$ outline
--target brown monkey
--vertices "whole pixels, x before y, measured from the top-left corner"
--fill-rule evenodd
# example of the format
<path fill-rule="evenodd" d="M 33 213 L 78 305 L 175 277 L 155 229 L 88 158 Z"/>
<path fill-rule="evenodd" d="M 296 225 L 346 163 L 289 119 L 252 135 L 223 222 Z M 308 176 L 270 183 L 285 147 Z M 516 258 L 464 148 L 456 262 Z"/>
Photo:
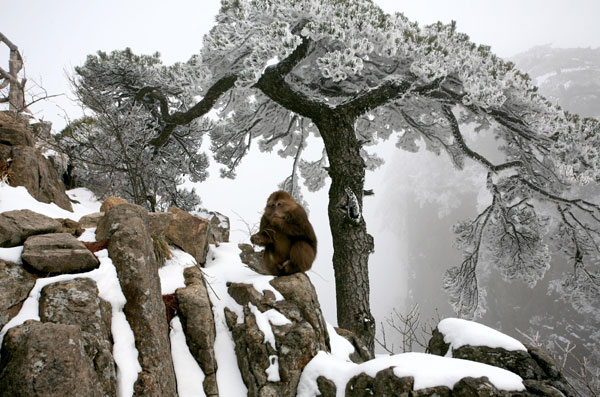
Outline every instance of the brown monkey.
<path fill-rule="evenodd" d="M 261 219 L 259 232 L 251 236 L 251 242 L 257 245 L 264 246 L 263 259 L 265 266 L 269 273 L 277 276 L 292 274 L 298 272 L 304 272 L 310 269 L 316 256 L 317 240 L 312 226 L 303 207 L 296 202 L 291 195 L 284 191 L 277 191 L 270 195 L 263 215 Z"/>

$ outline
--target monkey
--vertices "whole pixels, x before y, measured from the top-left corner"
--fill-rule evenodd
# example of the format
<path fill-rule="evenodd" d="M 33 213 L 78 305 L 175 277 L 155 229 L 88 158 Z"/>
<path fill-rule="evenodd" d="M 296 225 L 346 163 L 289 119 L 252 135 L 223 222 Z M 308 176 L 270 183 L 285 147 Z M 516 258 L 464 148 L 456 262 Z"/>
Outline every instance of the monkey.
<path fill-rule="evenodd" d="M 305 272 L 310 269 L 316 256 L 317 248 L 317 240 L 312 226 L 303 207 L 297 203 L 291 195 L 282 190 L 272 193 L 269 197 L 261 219 L 259 232 L 251 236 L 251 242 L 256 245 L 264 246 L 263 259 L 266 270 L 271 274 L 276 276 L 287 275 L 299 272 Z"/>

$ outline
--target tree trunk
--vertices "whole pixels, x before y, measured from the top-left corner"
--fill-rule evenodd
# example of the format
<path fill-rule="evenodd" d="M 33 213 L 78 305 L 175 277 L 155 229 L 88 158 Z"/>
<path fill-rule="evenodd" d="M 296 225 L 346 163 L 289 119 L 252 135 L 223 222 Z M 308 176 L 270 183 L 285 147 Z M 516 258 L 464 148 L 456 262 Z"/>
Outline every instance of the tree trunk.
<path fill-rule="evenodd" d="M 365 164 L 360 154 L 360 145 L 356 138 L 353 118 L 339 112 L 330 111 L 316 123 L 323 138 L 330 163 L 329 174 L 331 181 L 328 212 L 334 249 L 333 260 L 336 284 L 337 317 L 339 326 L 355 333 L 365 344 L 372 356 L 374 352 L 375 322 L 370 310 L 370 294 L 368 264 L 368 258 L 374 247 L 372 236 L 367 233 L 366 224 L 362 216 L 362 204 L 365 176 Z M 359 204 L 360 218 L 354 221 L 348 213 L 349 200 L 347 188 L 353 192 Z"/>

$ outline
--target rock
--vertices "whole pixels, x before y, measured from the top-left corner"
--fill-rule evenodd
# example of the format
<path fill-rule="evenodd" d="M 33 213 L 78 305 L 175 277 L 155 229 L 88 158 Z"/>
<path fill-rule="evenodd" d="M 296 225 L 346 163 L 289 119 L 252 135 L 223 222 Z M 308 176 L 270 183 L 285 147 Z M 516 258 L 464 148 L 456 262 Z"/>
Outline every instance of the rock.
<path fill-rule="evenodd" d="M 12 160 L 9 171 L 11 175 L 9 183 L 13 186 L 24 186 L 33 197 L 37 200 L 44 203 L 54 203 L 66 210 L 73 211 L 70 200 L 66 194 L 64 185 L 57 172 L 49 161 L 35 148 L 26 146 L 13 146 L 11 153 Z"/>
<path fill-rule="evenodd" d="M 209 244 L 217 244 L 221 242 L 229 242 L 230 228 L 230 222 L 228 217 L 218 212 L 214 211 L 201 210 L 193 214 L 207 220 L 210 224 L 211 236 L 209 240 Z"/>
<path fill-rule="evenodd" d="M 5 336 L 0 354 L 0 395 L 5 396 L 19 397 L 50 396 L 65 396 L 100 397 L 105 395 L 93 367 L 93 363 L 86 353 L 84 338 L 79 327 L 72 325 L 45 323 L 30 320 L 19 326 L 9 329 Z"/>
<path fill-rule="evenodd" d="M 40 273 L 55 274 L 87 272 L 96 268 L 99 266 L 99 260 L 87 249 L 83 243 L 68 233 L 52 233 L 50 234 L 38 235 L 29 237 L 25 242 L 22 256 L 22 260 Z"/>
<path fill-rule="evenodd" d="M 80 218 L 79 223 L 82 228 L 96 228 L 100 219 L 104 216 L 104 212 L 96 212 L 98 213 L 94 213 L 86 215 Z"/>
<path fill-rule="evenodd" d="M 395 375 L 392 368 L 387 368 L 389 369 L 382 370 L 377 373 L 373 385 L 376 396 L 403 397 L 410 397 L 414 383 L 414 377 L 402 377 L 400 378 Z"/>
<path fill-rule="evenodd" d="M 106 199 L 101 206 L 100 211 L 101 212 L 105 212 L 111 208 L 123 204 L 127 204 L 128 202 L 122 198 L 111 196 Z"/>
<path fill-rule="evenodd" d="M 58 218 L 57 221 L 61 223 L 61 228 L 56 232 L 63 233 L 68 233 L 74 236 L 74 237 L 78 237 L 82 235 L 84 231 L 79 222 L 77 222 L 67 218 Z"/>
<path fill-rule="evenodd" d="M 492 348 L 485 346 L 470 346 L 466 345 L 452 351 L 452 357 L 464 359 L 478 362 L 506 369 L 519 375 L 524 379 L 543 379 L 545 376 L 544 372 L 538 364 L 529 355 L 526 351 L 510 351 L 500 348 Z"/>
<path fill-rule="evenodd" d="M 177 246 L 194 257 L 197 263 L 202 265 L 206 262 L 206 258 L 210 236 L 210 225 L 208 221 L 197 216 L 194 216 L 176 207 L 170 207 L 167 213 L 154 213 L 150 214 L 150 227 L 152 235 L 164 235 L 170 243 Z"/>
<path fill-rule="evenodd" d="M 192 215 L 176 207 L 172 207 L 167 211 L 174 215 L 170 224 L 166 231 L 165 235 L 169 241 L 194 257 L 197 263 L 202 265 L 206 263 L 206 258 L 210 233 L 210 225 L 206 220 Z"/>
<path fill-rule="evenodd" d="M 363 397 L 376 395 L 374 389 L 374 378 L 371 377 L 364 373 L 360 373 L 360 374 L 353 377 L 347 382 L 345 392 L 345 396 L 350 397 Z"/>
<path fill-rule="evenodd" d="M 432 331 L 432 336 L 428 344 L 428 351 L 432 354 L 441 356 L 445 356 L 449 349 L 450 345 L 444 342 L 444 335 L 439 331 L 437 327 Z"/>
<path fill-rule="evenodd" d="M 34 138 L 28 126 L 27 120 L 22 117 L 17 115 L 13 112 L 2 111 L 0 114 L 0 143 L 9 146 L 25 146 L 34 147 Z"/>
<path fill-rule="evenodd" d="M 242 262 L 258 273 L 266 275 L 270 274 L 264 266 L 263 259 L 262 251 L 256 252 L 251 244 L 238 244 L 238 247 L 241 251 L 239 255 Z"/>
<path fill-rule="evenodd" d="M 105 395 L 110 396 L 117 396 L 117 384 L 115 364 L 112 353 L 111 310 L 110 304 L 99 297 L 95 282 L 88 278 L 79 278 L 72 280 L 57 282 L 46 286 L 41 290 L 40 307 L 40 317 L 42 322 L 48 322 L 78 326 L 82 333 L 86 352 L 94 364 L 94 368 Z"/>
<path fill-rule="evenodd" d="M 349 357 L 353 362 L 359 364 L 367 361 L 371 359 L 370 354 L 363 342 L 359 340 L 353 332 L 340 328 L 335 327 L 335 330 L 337 334 L 345 338 L 349 342 L 351 343 L 354 348 L 354 352 Z"/>
<path fill-rule="evenodd" d="M 524 384 L 528 392 L 535 395 L 553 397 L 564 397 L 565 395 L 561 391 L 554 387 L 542 381 L 536 380 L 524 380 Z"/>
<path fill-rule="evenodd" d="M 170 350 L 169 328 L 166 319 L 166 313 L 161 294 L 161 288 L 158 272 L 158 266 L 153 250 L 153 245 L 149 229 L 148 214 L 144 208 L 131 204 L 123 204 L 109 209 L 98 224 L 96 235 L 98 240 L 109 239 L 108 252 L 116 268 L 120 284 L 127 301 L 124 312 L 135 336 L 135 342 L 139 355 L 139 360 L 142 370 L 134 386 L 134 396 L 177 396 L 175 375 Z"/>
<path fill-rule="evenodd" d="M 319 376 L 317 379 L 317 383 L 319 391 L 322 397 L 336 397 L 336 393 L 337 389 L 335 383 L 328 379 L 323 376 Z"/>
<path fill-rule="evenodd" d="M 276 301 L 273 291 L 258 292 L 251 285 L 240 283 L 230 283 L 229 293 L 244 309 L 244 322 L 238 325 L 236 315 L 226 311 L 227 324 L 232 331 L 238 363 L 245 383 L 248 389 L 248 395 L 259 396 L 272 394 L 279 396 L 295 396 L 298 382 L 303 369 L 310 360 L 321 350 L 330 351 L 329 338 L 314 288 L 305 274 L 299 273 L 288 276 L 275 278 L 269 283 L 283 295 L 284 300 Z M 275 346 L 265 342 L 265 335 L 258 325 L 256 316 L 262 316 L 271 309 L 275 311 L 269 313 L 281 319 L 279 325 L 271 325 Z M 268 380 L 266 370 L 276 361 L 279 366 L 279 380 Z M 261 324 L 266 320 L 262 317 Z"/>
<path fill-rule="evenodd" d="M 379 371 L 374 378 L 364 373 L 361 373 L 351 378 L 346 385 L 345 395 L 350 397 L 354 396 L 358 397 L 367 396 L 398 397 L 408 397 L 412 395 L 414 380 L 412 377 L 404 377 L 400 378 L 393 374 L 393 366 L 384 370 Z"/>
<path fill-rule="evenodd" d="M 25 270 L 22 265 L 5 262 L 0 260 L 0 330 L 18 313 L 24 301 L 28 296 L 35 283 L 36 278 Z"/>
<path fill-rule="evenodd" d="M 413 390 L 411 396 L 414 397 L 450 397 L 452 394 L 452 390 L 447 387 L 443 386 L 436 386 L 438 387 L 424 388 L 426 389 Z"/>
<path fill-rule="evenodd" d="M 495 387 L 489 380 L 487 377 L 474 378 L 472 377 L 465 377 L 460 380 L 453 386 L 452 397 L 487 397 L 498 396 L 498 391 Z"/>
<path fill-rule="evenodd" d="M 545 374 L 546 383 L 551 387 L 557 389 L 566 396 L 576 396 L 577 392 L 573 388 L 561 372 L 558 366 L 548 352 L 542 348 L 526 345 L 529 354 L 543 370 Z"/>
<path fill-rule="evenodd" d="M 61 223 L 47 216 L 28 210 L 16 210 L 4 212 L 0 214 L 0 247 L 12 247 L 20 245 L 30 236 L 39 234 L 52 233 L 60 231 Z"/>
<path fill-rule="evenodd" d="M 190 351 L 200 366 L 206 377 L 203 382 L 204 393 L 208 396 L 218 396 L 218 390 L 216 377 L 217 365 L 214 350 L 214 343 L 216 335 L 214 319 L 211 304 L 202 272 L 196 267 L 187 267 L 184 272 L 186 287 L 177 289 L 176 293 L 179 306 L 179 315 Z"/>

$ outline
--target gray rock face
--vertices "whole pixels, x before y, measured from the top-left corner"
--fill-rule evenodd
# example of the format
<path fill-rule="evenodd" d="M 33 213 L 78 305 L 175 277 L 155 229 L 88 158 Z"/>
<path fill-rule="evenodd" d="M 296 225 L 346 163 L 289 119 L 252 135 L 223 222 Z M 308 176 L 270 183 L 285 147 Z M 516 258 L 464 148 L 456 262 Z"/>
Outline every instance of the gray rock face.
<path fill-rule="evenodd" d="M 305 274 L 299 273 L 274 279 L 270 282 L 286 299 L 278 302 L 271 291 L 258 292 L 250 284 L 232 283 L 229 288 L 229 293 L 244 309 L 244 323 L 237 324 L 237 316 L 231 312 L 226 313 L 227 323 L 232 331 L 238 363 L 249 394 L 253 396 L 295 396 L 298 382 L 303 368 L 320 350 L 330 351 L 329 338 L 314 288 Z M 275 350 L 270 343 L 265 343 L 265 336 L 258 326 L 255 313 L 250 305 L 254 306 L 262 313 L 273 308 L 288 319 L 290 323 L 283 325 L 271 325 L 275 341 Z M 280 382 L 268 381 L 266 371 L 274 359 L 278 360 Z"/>
<path fill-rule="evenodd" d="M 97 227 L 99 220 L 104 216 L 104 212 L 96 212 L 98 213 L 94 213 L 86 215 L 80 218 L 79 223 L 80 227 L 85 228 L 93 228 Z"/>
<path fill-rule="evenodd" d="M 149 231 L 148 214 L 142 207 L 131 204 L 123 204 L 110 209 L 100 221 L 96 233 L 98 240 L 109 240 L 108 251 L 117 271 L 122 290 L 127 300 L 124 312 L 132 328 L 142 370 L 134 386 L 134 396 L 160 396 L 165 397 L 177 395 L 175 376 L 170 350 L 169 333 L 165 308 L 161 295 L 161 288 L 158 273 L 158 266 L 153 250 L 153 245 Z"/>
<path fill-rule="evenodd" d="M 99 261 L 85 246 L 82 242 L 76 239 L 73 235 L 66 233 L 51 233 L 29 237 L 25 242 L 22 257 L 23 261 L 41 273 L 48 273 L 52 274 L 86 272 L 94 269 L 99 266 Z"/>
<path fill-rule="evenodd" d="M 371 396 L 407 397 L 411 396 L 414 380 L 412 377 L 407 377 L 399 378 L 393 374 L 393 367 L 377 372 L 375 378 L 371 377 L 364 373 L 355 376 L 349 380 L 346 386 L 345 395 L 354 397 Z"/>
<path fill-rule="evenodd" d="M 471 346 L 467 345 L 452 350 L 452 357 L 478 362 L 506 369 L 522 377 L 529 393 L 533 395 L 546 395 L 539 390 L 557 391 L 565 396 L 574 396 L 577 394 L 568 383 L 553 360 L 548 353 L 541 349 L 528 346 L 528 351 L 510 351 L 500 348 L 493 348 L 485 346 Z M 428 345 L 430 352 L 437 355 L 445 355 L 450 346 L 444 342 L 444 335 L 436 328 L 433 333 Z M 490 391 L 481 385 L 482 389 L 476 393 L 473 389 L 473 382 L 477 381 L 472 379 L 461 383 L 461 395 L 497 395 L 505 392 L 499 391 Z M 522 391 L 520 395 L 529 395 Z M 456 395 L 456 385 L 453 394 Z"/>
<path fill-rule="evenodd" d="M 368 361 L 370 358 L 370 354 L 366 347 L 356 336 L 353 332 L 340 328 L 335 327 L 335 330 L 337 334 L 345 338 L 349 342 L 351 343 L 354 348 L 354 351 L 349 357 L 353 362 L 359 364 Z"/>
<path fill-rule="evenodd" d="M 9 183 L 13 186 L 24 186 L 34 198 L 45 203 L 53 202 L 64 209 L 72 211 L 71 203 L 65 192 L 64 185 L 50 161 L 43 156 L 35 147 L 35 142 L 26 119 L 7 112 L 0 112 L 0 163 L 12 158 L 9 169 Z"/>
<path fill-rule="evenodd" d="M 452 394 L 453 396 L 476 397 L 487 397 L 498 396 L 499 392 L 493 384 L 489 380 L 487 377 L 474 378 L 472 377 L 465 377 L 456 383 L 453 388 Z"/>
<path fill-rule="evenodd" d="M 0 144 L 3 144 L 11 146 L 27 146 L 34 147 L 34 139 L 32 134 L 28 127 L 27 121 L 23 118 L 19 116 L 15 116 L 14 112 L 2 111 L 4 112 L 0 112 Z"/>
<path fill-rule="evenodd" d="M 210 238 L 210 225 L 208 221 L 197 216 L 194 216 L 176 207 L 170 207 L 167 213 L 155 213 L 150 215 L 150 219 L 151 235 L 163 234 L 169 242 L 177 246 L 194 257 L 197 263 L 203 265 L 206 261 L 206 257 L 208 250 L 208 245 Z"/>
<path fill-rule="evenodd" d="M 57 172 L 49 161 L 36 149 L 32 147 L 22 146 L 12 146 L 11 156 L 13 160 L 10 166 L 10 171 L 11 175 L 10 182 L 11 186 L 24 186 L 33 197 L 42 202 L 47 203 L 53 202 L 65 210 L 72 211 L 71 203 L 65 191 L 64 185 Z"/>
<path fill-rule="evenodd" d="M 206 219 L 210 224 L 211 235 L 209 243 L 213 244 L 217 244 L 221 242 L 229 242 L 230 228 L 230 222 L 228 217 L 216 211 L 212 211 L 202 210 L 197 213 L 197 215 L 204 219 Z"/>
<path fill-rule="evenodd" d="M 30 236 L 39 234 L 52 233 L 59 231 L 61 227 L 61 223 L 47 216 L 28 210 L 17 210 L 13 211 L 7 211 L 0 214 L 0 247 L 12 247 L 20 245 Z"/>
<path fill-rule="evenodd" d="M 270 274 L 266 269 L 263 262 L 262 256 L 262 251 L 256 252 L 251 244 L 238 244 L 238 248 L 240 249 L 240 256 L 242 263 L 246 264 L 251 268 L 258 273 L 267 275 Z"/>
<path fill-rule="evenodd" d="M 109 303 L 99 298 L 95 282 L 88 278 L 77 278 L 77 279 L 50 284 L 42 289 L 40 301 L 40 317 L 43 322 L 48 322 L 78 326 L 81 331 L 86 352 L 92 361 L 99 381 L 106 396 L 117 396 L 117 388 L 116 371 L 112 351 L 111 318 L 111 307 Z"/>
<path fill-rule="evenodd" d="M 544 372 L 535 361 L 530 356 L 526 351 L 509 351 L 499 348 L 492 348 L 485 346 L 464 346 L 453 350 L 452 355 L 455 358 L 460 358 L 483 363 L 506 369 L 519 375 L 524 379 L 542 379 L 546 376 Z"/>
<path fill-rule="evenodd" d="M 217 365 L 214 350 L 214 342 L 216 334 L 211 302 L 210 302 L 203 275 L 197 267 L 188 267 L 184 272 L 186 287 L 177 289 L 176 293 L 179 306 L 179 315 L 190 351 L 200 366 L 206 377 L 202 385 L 207 396 L 218 396 L 218 390 L 216 378 Z"/>
<path fill-rule="evenodd" d="M 57 397 L 69 396 L 96 397 L 106 396 L 93 368 L 93 363 L 86 353 L 84 338 L 79 327 L 72 325 L 42 323 L 30 320 L 19 326 L 12 328 L 6 333 L 2 346 L 0 361 L 0 396 L 22 397 L 48 396 Z"/>
<path fill-rule="evenodd" d="M 23 302 L 28 296 L 35 283 L 35 277 L 26 271 L 21 265 L 8 262 L 0 261 L 0 330 L 17 314 L 21 307 Z"/>

